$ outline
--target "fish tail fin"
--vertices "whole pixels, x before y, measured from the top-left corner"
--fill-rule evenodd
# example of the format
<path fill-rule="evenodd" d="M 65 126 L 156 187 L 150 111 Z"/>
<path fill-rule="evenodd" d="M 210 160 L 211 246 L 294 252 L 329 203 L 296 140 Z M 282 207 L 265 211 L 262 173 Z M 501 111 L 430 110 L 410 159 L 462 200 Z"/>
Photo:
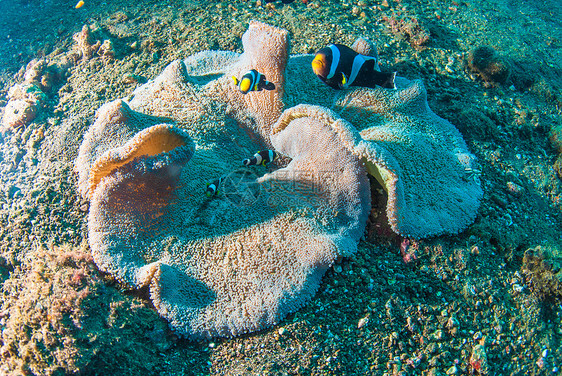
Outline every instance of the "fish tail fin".
<path fill-rule="evenodd" d="M 235 85 L 238 85 L 239 84 L 239 80 L 234 76 L 232 76 L 232 78 L 234 82 Z"/>
<path fill-rule="evenodd" d="M 274 90 L 276 88 L 275 84 L 269 81 L 265 81 L 265 84 L 263 88 L 267 90 Z"/>
<path fill-rule="evenodd" d="M 397 72 L 380 72 L 374 71 L 375 75 L 375 84 L 384 88 L 394 89 L 396 88 L 395 83 L 395 79 Z"/>
<path fill-rule="evenodd" d="M 389 88 L 396 89 L 395 79 L 396 77 L 397 72 L 392 72 L 389 83 Z"/>

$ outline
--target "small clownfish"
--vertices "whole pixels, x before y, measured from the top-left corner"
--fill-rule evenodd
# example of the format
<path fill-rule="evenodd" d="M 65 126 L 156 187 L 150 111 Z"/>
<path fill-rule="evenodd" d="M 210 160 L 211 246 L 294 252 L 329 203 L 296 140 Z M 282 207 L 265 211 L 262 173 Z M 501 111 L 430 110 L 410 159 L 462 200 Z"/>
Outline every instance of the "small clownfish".
<path fill-rule="evenodd" d="M 222 177 L 221 177 L 211 183 L 207 183 L 206 185 L 206 189 L 205 194 L 206 192 L 207 197 L 211 197 L 219 194 L 219 189 L 220 185 L 222 182 Z"/>
<path fill-rule="evenodd" d="M 82 0 L 78 1 L 78 2 L 75 7 L 75 9 L 79 9 L 80 8 L 84 5 L 84 1 Z"/>
<path fill-rule="evenodd" d="M 381 72 L 378 63 L 378 58 L 374 56 L 361 55 L 345 45 L 337 44 L 332 44 L 317 51 L 312 63 L 312 67 L 315 74 L 325 83 L 329 86 L 335 89 L 344 89 L 350 86 L 357 86 L 374 88 L 376 86 L 394 89 L 396 72 Z"/>
<path fill-rule="evenodd" d="M 252 69 L 243 75 L 239 81 L 234 75 L 233 78 L 234 84 L 238 86 L 240 91 L 244 94 L 246 94 L 251 91 L 271 90 L 275 90 L 275 85 L 271 82 L 267 81 L 265 76 L 254 69 Z"/>
<path fill-rule="evenodd" d="M 243 164 L 246 166 L 257 165 L 261 165 L 265 167 L 268 164 L 273 162 L 277 159 L 278 155 L 276 151 L 270 150 L 266 150 L 264 151 L 259 151 L 255 153 L 253 157 L 249 158 L 243 160 Z"/>
<path fill-rule="evenodd" d="M 295 0 L 281 0 L 283 4 L 289 4 L 293 2 Z M 266 4 L 267 3 L 275 2 L 277 0 L 265 0 Z"/>

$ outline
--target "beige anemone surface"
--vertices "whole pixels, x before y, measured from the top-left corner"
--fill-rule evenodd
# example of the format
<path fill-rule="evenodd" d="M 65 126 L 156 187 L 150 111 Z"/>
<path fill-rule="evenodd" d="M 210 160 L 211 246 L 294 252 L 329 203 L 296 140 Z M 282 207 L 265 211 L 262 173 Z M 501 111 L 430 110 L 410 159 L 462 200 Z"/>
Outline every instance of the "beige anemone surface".
<path fill-rule="evenodd" d="M 344 137 L 337 129 L 318 122 L 309 125 L 307 132 L 299 132 L 298 122 L 286 127 L 277 127 L 274 142 L 278 149 L 293 159 L 288 166 L 263 175 L 254 169 L 242 168 L 226 170 L 219 195 L 209 198 L 203 192 L 210 173 L 219 173 L 221 164 L 233 161 L 228 155 L 215 152 L 220 146 L 214 145 L 212 150 L 196 150 L 189 162 L 181 169 L 192 150 L 183 145 L 169 151 L 165 146 L 158 155 L 146 154 L 122 165 L 125 156 L 142 154 L 153 133 L 171 133 L 165 139 L 175 139 L 177 131 L 173 127 L 157 125 L 140 132 L 124 145 L 106 152 L 98 161 L 115 168 L 100 180 L 93 193 L 89 216 L 89 238 L 95 262 L 100 268 L 137 287 L 149 285 L 151 298 L 160 314 L 167 319 L 176 331 L 191 338 L 237 335 L 271 326 L 310 299 L 317 289 L 324 271 L 340 256 L 352 254 L 363 231 L 370 208 L 369 184 L 360 160 L 344 146 Z M 249 146 L 254 141 L 247 136 L 242 142 Z M 237 145 L 232 144 L 228 151 L 234 154 Z"/>
<path fill-rule="evenodd" d="M 396 89 L 352 87 L 348 90 L 332 90 L 316 78 L 310 67 L 313 55 L 297 55 L 290 58 L 287 66 L 284 103 L 288 106 L 297 106 L 301 104 L 320 105 L 330 112 L 335 119 L 340 118 L 346 120 L 356 128 L 362 141 L 357 141 L 352 149 L 366 164 L 367 171 L 378 180 L 388 193 L 387 214 L 391 227 L 396 233 L 413 238 L 424 238 L 444 234 L 457 233 L 465 229 L 474 221 L 483 194 L 480 184 L 480 174 L 475 157 L 469 151 L 460 133 L 451 123 L 435 114 L 427 105 L 427 93 L 420 79 L 411 81 L 401 77 L 396 78 Z M 375 54 L 376 50 L 369 41 L 360 38 L 352 45 L 357 52 Z"/>
<path fill-rule="evenodd" d="M 347 143 L 350 150 L 364 161 L 368 173 L 375 177 L 388 193 L 387 214 L 391 227 L 395 232 L 408 237 L 421 238 L 462 231 L 474 221 L 483 194 L 480 185 L 480 176 L 475 157 L 469 152 L 458 130 L 449 122 L 435 115 L 428 106 L 425 89 L 419 80 L 409 81 L 401 79 L 401 88 L 395 90 L 360 88 L 352 89 L 340 96 L 333 99 L 332 110 L 322 107 L 300 105 L 286 112 L 287 119 L 294 117 L 308 118 L 310 122 L 320 121 L 326 124 L 337 123 L 344 119 L 354 126 L 354 140 Z M 306 128 L 308 123 L 303 123 L 301 128 Z"/>
<path fill-rule="evenodd" d="M 167 122 L 167 119 L 155 117 L 133 111 L 123 100 L 116 100 L 115 101 L 105 104 L 96 112 L 96 120 L 86 133 L 80 148 L 78 157 L 75 163 L 75 169 L 78 174 L 78 190 L 83 198 L 90 198 L 93 193 L 93 189 L 98 184 L 101 177 L 97 171 L 99 167 L 103 165 L 98 160 L 103 154 L 116 147 L 124 144 L 135 134 L 139 131 L 153 125 Z M 98 168 L 93 168 L 95 163 L 98 163 Z"/>
<path fill-rule="evenodd" d="M 373 174 L 388 191 L 388 216 L 393 230 L 406 236 L 421 237 L 461 231 L 473 221 L 482 193 L 474 160 L 453 125 L 435 115 L 428 107 L 422 82 L 397 79 L 398 90 L 357 88 L 337 91 L 326 86 L 315 77 L 310 66 L 312 55 L 288 56 L 287 31 L 253 21 L 242 38 L 244 52 L 205 51 L 170 64 L 161 75 L 136 89 L 129 102 L 119 100 L 100 107 L 95 122 L 86 134 L 76 162 L 81 196 L 91 199 L 88 221 L 89 241 L 97 266 L 136 287 L 149 286 L 151 298 L 158 311 L 178 332 L 193 339 L 217 336 L 232 336 L 268 327 L 297 309 L 314 294 L 326 269 L 339 257 L 352 255 L 363 232 L 370 206 L 370 190 L 367 173 Z M 275 90 L 241 94 L 230 77 L 240 77 L 250 69 L 257 69 L 276 85 Z M 243 167 L 242 160 L 265 148 L 274 148 L 285 157 L 267 167 Z M 372 43 L 361 39 L 353 45 L 358 52 L 375 54 Z M 205 196 L 206 185 L 222 179 L 217 196 Z"/>
<path fill-rule="evenodd" d="M 177 60 L 170 64 L 161 75 L 136 90 L 130 103 L 131 108 L 141 112 L 173 119 L 185 127 L 197 143 L 206 143 L 206 136 L 201 134 L 208 127 L 216 127 L 227 121 L 235 121 L 247 134 L 251 134 L 264 147 L 268 147 L 270 129 L 281 113 L 283 108 L 282 98 L 284 93 L 285 69 L 288 57 L 288 42 L 287 31 L 253 20 L 241 39 L 244 51 L 241 55 L 226 51 L 204 51 L 191 56 L 183 61 Z M 239 78 L 252 69 L 256 69 L 275 85 L 275 90 L 252 91 L 245 95 L 239 91 L 233 81 L 232 76 Z"/>
<path fill-rule="evenodd" d="M 475 157 L 469 151 L 460 133 L 451 123 L 432 112 L 427 103 L 427 93 L 420 79 L 402 83 L 398 90 L 370 89 L 359 88 L 351 91 L 336 105 L 340 116 L 357 126 L 363 141 L 355 145 L 354 152 L 364 160 L 368 171 L 379 180 L 388 192 L 387 214 L 391 226 L 394 231 L 405 236 L 420 238 L 444 234 L 454 234 L 463 230 L 474 221 L 483 194 L 480 184 L 480 174 Z"/>

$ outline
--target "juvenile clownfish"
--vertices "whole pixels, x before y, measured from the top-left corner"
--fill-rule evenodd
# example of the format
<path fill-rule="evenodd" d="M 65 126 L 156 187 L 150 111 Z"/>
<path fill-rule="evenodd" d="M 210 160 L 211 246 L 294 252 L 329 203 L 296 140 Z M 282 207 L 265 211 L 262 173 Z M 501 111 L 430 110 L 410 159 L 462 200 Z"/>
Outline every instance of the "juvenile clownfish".
<path fill-rule="evenodd" d="M 246 94 L 251 91 L 271 90 L 275 90 L 275 85 L 271 82 L 267 81 L 265 76 L 254 69 L 252 69 L 243 75 L 239 81 L 234 75 L 233 78 L 234 84 L 238 86 L 240 91 L 244 94 Z"/>
<path fill-rule="evenodd" d="M 77 9 L 81 8 L 84 4 L 84 2 L 85 1 L 82 0 L 78 1 L 78 2 L 75 7 Z"/>
<path fill-rule="evenodd" d="M 293 2 L 295 0 L 281 0 L 283 4 L 289 4 Z M 277 0 L 265 0 L 266 3 L 270 3 L 275 1 Z"/>
<path fill-rule="evenodd" d="M 268 164 L 273 162 L 277 159 L 278 155 L 275 151 L 271 150 L 266 150 L 264 151 L 259 151 L 255 153 L 253 157 L 249 158 L 243 160 L 243 164 L 246 166 L 257 165 L 261 165 L 265 167 Z"/>
<path fill-rule="evenodd" d="M 222 182 L 222 177 L 221 177 L 211 183 L 207 183 L 206 185 L 206 189 L 205 194 L 206 192 L 207 197 L 211 197 L 219 194 L 219 189 L 220 185 Z"/>
<path fill-rule="evenodd" d="M 361 55 L 345 45 L 337 44 L 332 44 L 319 50 L 316 54 L 312 64 L 313 71 L 321 80 L 329 86 L 335 89 L 344 89 L 350 86 L 357 86 L 374 88 L 376 86 L 394 89 L 396 72 L 381 72 L 378 63 L 378 58 L 374 56 Z"/>

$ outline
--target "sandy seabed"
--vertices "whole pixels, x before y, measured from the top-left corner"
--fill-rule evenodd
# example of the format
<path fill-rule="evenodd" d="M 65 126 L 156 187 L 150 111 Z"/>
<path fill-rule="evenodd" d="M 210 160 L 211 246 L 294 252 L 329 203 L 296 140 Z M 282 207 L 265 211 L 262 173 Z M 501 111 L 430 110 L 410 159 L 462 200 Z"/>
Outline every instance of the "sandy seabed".
<path fill-rule="evenodd" d="M 101 3 L 86 0 L 79 10 L 74 2 L 58 0 L 0 2 L 0 107 L 4 113 L 12 86 L 25 82 L 25 70 L 43 59 L 46 64 L 57 63 L 59 69 L 44 80 L 35 120 L 17 128 L 2 127 L 0 146 L 0 375 L 207 375 L 290 375 L 557 374 L 562 366 L 562 302 L 561 173 L 562 127 L 560 119 L 562 78 L 562 6 L 555 1 L 416 1 L 362 0 L 357 2 L 298 0 L 289 5 L 251 1 L 116 1 Z M 169 62 L 208 48 L 241 52 L 240 38 L 252 18 L 289 30 L 292 53 L 312 53 L 332 42 L 350 45 L 360 35 L 377 42 L 382 66 L 410 79 L 421 78 L 428 89 L 430 108 L 456 125 L 480 163 L 484 196 L 476 222 L 461 234 L 416 241 L 393 236 L 384 222 L 384 194 L 373 190 L 373 208 L 364 240 L 353 258 L 340 260 L 325 276 L 319 291 L 308 305 L 269 330 L 236 338 L 193 343 L 175 336 L 151 306 L 145 291 L 132 291 L 97 270 L 89 254 L 86 226 L 88 203 L 78 197 L 73 164 L 83 135 L 101 104 L 130 95 L 135 87 L 159 74 Z M 506 75 L 495 75 L 474 62 L 474 50 L 483 46 L 494 48 L 496 55 L 487 55 Z M 72 37 L 86 25 L 90 26 L 90 41 Z M 99 40 L 104 49 L 87 50 Z"/>

